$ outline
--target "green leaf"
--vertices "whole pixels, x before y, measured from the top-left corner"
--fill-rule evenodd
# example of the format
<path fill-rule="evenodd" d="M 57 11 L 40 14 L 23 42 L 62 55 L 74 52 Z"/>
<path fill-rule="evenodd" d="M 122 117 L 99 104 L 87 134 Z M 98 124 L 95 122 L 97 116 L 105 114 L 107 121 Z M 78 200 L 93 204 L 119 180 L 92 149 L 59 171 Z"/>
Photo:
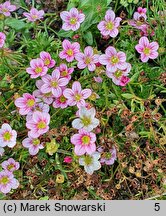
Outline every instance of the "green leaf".
<path fill-rule="evenodd" d="M 16 30 L 20 30 L 26 27 L 26 23 L 24 21 L 13 18 L 8 18 L 5 20 L 5 24 L 10 27 Z"/>
<path fill-rule="evenodd" d="M 126 94 L 122 94 L 122 98 L 123 97 L 127 99 L 130 99 L 135 97 L 133 95 L 129 93 L 124 93 Z"/>
<path fill-rule="evenodd" d="M 130 83 L 131 83 L 137 80 L 139 76 L 140 72 L 141 71 L 137 72 L 130 78 Z"/>
<path fill-rule="evenodd" d="M 91 32 L 89 31 L 83 35 L 83 37 L 86 41 L 88 45 L 93 45 L 93 36 Z"/>
<path fill-rule="evenodd" d="M 73 34 L 73 31 L 65 31 L 62 29 L 56 34 L 61 37 L 65 37 L 66 38 L 67 37 L 72 38 Z"/>
<path fill-rule="evenodd" d="M 49 197 L 47 196 L 43 196 L 45 197 L 42 197 L 38 200 L 49 200 Z"/>

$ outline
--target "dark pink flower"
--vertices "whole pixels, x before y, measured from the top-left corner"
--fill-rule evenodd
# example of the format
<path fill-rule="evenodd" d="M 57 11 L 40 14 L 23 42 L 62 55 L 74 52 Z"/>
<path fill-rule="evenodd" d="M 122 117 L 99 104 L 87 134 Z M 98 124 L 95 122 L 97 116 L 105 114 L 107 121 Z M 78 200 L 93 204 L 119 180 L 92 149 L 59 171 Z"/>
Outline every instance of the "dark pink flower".
<path fill-rule="evenodd" d="M 34 59 L 30 61 L 30 66 L 32 66 L 26 69 L 27 73 L 31 74 L 30 78 L 31 77 L 32 78 L 36 78 L 42 76 L 43 76 L 47 73 L 48 69 L 45 65 L 42 59 L 39 58 L 35 59 Z"/>
<path fill-rule="evenodd" d="M 73 157 L 67 156 L 65 157 L 63 162 L 68 163 L 72 163 L 73 159 L 71 158 Z"/>
<path fill-rule="evenodd" d="M 60 77 L 63 78 L 67 78 L 69 81 L 71 78 L 71 74 L 73 73 L 74 69 L 75 68 L 70 67 L 72 68 L 68 68 L 66 64 L 59 64 L 61 65 L 54 70 L 55 71 L 57 71 L 57 69 L 60 73 Z"/>
<path fill-rule="evenodd" d="M 63 49 L 64 50 L 60 52 L 59 57 L 62 59 L 66 59 L 67 62 L 72 62 L 74 59 L 76 55 L 76 54 L 80 52 L 80 47 L 79 43 L 76 42 L 72 43 L 68 40 L 65 39 L 62 44 Z"/>
<path fill-rule="evenodd" d="M 50 54 L 47 52 L 44 51 L 40 52 L 40 57 L 43 61 L 45 66 L 49 68 L 51 68 L 55 66 L 55 60 L 52 59 Z"/>

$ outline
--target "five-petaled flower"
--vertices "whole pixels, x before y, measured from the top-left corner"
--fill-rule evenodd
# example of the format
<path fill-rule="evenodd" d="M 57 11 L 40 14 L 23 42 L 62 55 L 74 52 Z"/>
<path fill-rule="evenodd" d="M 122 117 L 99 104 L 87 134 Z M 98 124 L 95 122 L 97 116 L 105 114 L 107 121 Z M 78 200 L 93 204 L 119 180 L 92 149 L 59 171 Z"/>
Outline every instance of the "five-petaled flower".
<path fill-rule="evenodd" d="M 141 60 L 142 62 L 146 62 L 150 59 L 154 59 L 158 57 L 158 53 L 157 51 L 159 47 L 158 43 L 156 42 L 152 42 L 150 43 L 147 37 L 141 37 L 139 41 L 139 44 L 136 45 L 135 48 L 137 51 L 137 52 L 141 54 Z"/>
<path fill-rule="evenodd" d="M 106 65 L 106 69 L 110 72 L 114 72 L 119 69 L 120 70 L 124 70 L 126 67 L 126 55 L 125 53 L 120 51 L 121 52 L 117 52 L 115 48 L 111 46 L 110 46 L 105 50 L 105 54 L 101 55 L 99 58 L 99 62 L 104 65 Z"/>
<path fill-rule="evenodd" d="M 50 54 L 47 52 L 44 51 L 40 52 L 40 57 L 43 61 L 45 66 L 49 68 L 53 68 L 55 65 L 55 60 L 52 59 Z"/>
<path fill-rule="evenodd" d="M 44 15 L 44 11 L 43 10 L 39 10 L 39 11 L 35 8 L 31 8 L 31 9 L 29 13 L 25 12 L 23 14 L 26 18 L 27 16 L 28 21 L 32 22 L 36 22 L 34 21 L 38 20 L 42 19 Z"/>
<path fill-rule="evenodd" d="M 99 125 L 99 121 L 96 117 L 95 119 L 96 111 L 94 108 L 89 109 L 85 108 L 87 107 L 81 106 L 78 111 L 79 118 L 78 118 L 74 120 L 73 120 L 72 124 L 73 128 L 80 129 L 82 128 L 89 132 L 91 131 Z"/>
<path fill-rule="evenodd" d="M 19 169 L 20 165 L 18 161 L 17 163 L 13 158 L 9 158 L 8 160 L 2 162 L 1 165 L 3 169 L 9 171 L 10 172 L 14 172 L 14 171 Z"/>
<path fill-rule="evenodd" d="M 7 170 L 4 170 L 0 172 L 0 192 L 4 193 L 5 194 L 9 193 L 11 190 L 12 189 L 17 189 L 19 185 L 19 183 L 17 179 L 15 179 L 13 174 Z"/>
<path fill-rule="evenodd" d="M 60 52 L 59 57 L 62 59 L 66 59 L 67 62 L 72 62 L 74 59 L 76 55 L 76 54 L 80 52 L 80 44 L 76 42 L 72 43 L 68 40 L 65 39 L 62 43 L 63 50 Z"/>
<path fill-rule="evenodd" d="M 32 112 L 34 108 L 36 103 L 36 100 L 34 96 L 28 93 L 24 93 L 23 96 L 24 97 L 20 97 L 15 100 L 15 104 L 19 109 L 19 113 L 22 115 L 27 115 L 31 110 Z"/>
<path fill-rule="evenodd" d="M 37 138 L 41 135 L 45 133 L 49 130 L 49 126 L 48 126 L 50 122 L 50 115 L 47 113 L 42 113 L 38 111 L 35 111 L 32 116 L 32 119 L 27 122 L 26 123 L 26 127 L 31 130 L 28 133 L 29 136 L 33 138 Z"/>
<path fill-rule="evenodd" d="M 74 134 L 71 138 L 71 143 L 75 145 L 74 151 L 76 155 L 80 156 L 86 153 L 91 154 L 95 152 L 96 150 L 96 145 L 95 143 L 96 139 L 96 135 L 94 133 L 90 132 L 88 132 L 84 129 L 80 129 L 78 134 Z"/>
<path fill-rule="evenodd" d="M 83 68 L 88 67 L 89 71 L 94 71 L 96 69 L 96 65 L 94 64 L 98 63 L 99 56 L 98 54 L 94 54 L 93 49 L 93 48 L 89 46 L 84 49 L 84 53 L 81 53 L 81 52 L 77 54 L 76 54 L 75 58 L 78 62 L 77 67 L 80 69 L 85 69 Z"/>
<path fill-rule="evenodd" d="M 79 12 L 76 8 L 71 8 L 69 12 L 68 11 L 64 11 L 60 13 L 60 16 L 61 18 L 64 22 L 62 26 L 62 30 L 63 29 L 66 31 L 72 30 L 75 31 L 79 29 L 80 28 L 80 24 L 85 20 L 85 16 L 84 14 Z"/>
<path fill-rule="evenodd" d="M 12 12 L 16 10 L 16 6 L 15 5 L 11 5 L 10 1 L 7 1 L 1 4 L 0 5 L 0 15 L 2 12 L 3 15 L 8 17 L 9 16 L 12 14 L 9 12 Z"/>
<path fill-rule="evenodd" d="M 48 75 L 48 74 L 41 78 L 43 79 L 41 80 L 45 83 L 41 86 L 41 89 L 40 89 L 42 93 L 47 93 L 52 92 L 52 93 L 55 97 L 59 97 L 62 93 L 62 88 L 60 87 L 63 87 L 67 85 L 69 81 L 67 78 L 60 78 L 60 72 L 57 70 L 56 70 L 52 72 L 52 75 Z"/>
<path fill-rule="evenodd" d="M 42 144 L 41 142 L 38 138 L 34 138 L 30 136 L 26 138 L 22 141 L 22 144 L 24 147 L 29 149 L 30 156 L 31 155 L 36 155 L 39 151 L 39 150 L 44 148 L 43 142 Z"/>
<path fill-rule="evenodd" d="M 5 123 L 4 123 L 1 128 L 0 131 L 0 147 L 4 147 L 7 146 L 11 148 L 12 148 L 16 145 L 16 141 L 17 133 L 14 129 L 13 131 L 11 127 L 9 124 Z"/>
<path fill-rule="evenodd" d="M 38 58 L 36 59 L 32 59 L 30 62 L 30 66 L 32 66 L 26 69 L 27 73 L 31 74 L 30 78 L 31 76 L 31 78 L 35 78 L 46 75 L 47 71 L 48 71 L 48 67 L 46 66 L 45 65 L 42 59 Z"/>
<path fill-rule="evenodd" d="M 113 37 L 113 38 L 117 36 L 119 31 L 118 30 L 119 24 L 120 26 L 120 21 L 123 20 L 119 17 L 116 17 L 115 19 L 115 15 L 114 11 L 110 10 L 109 9 L 106 13 L 105 18 L 105 20 L 100 22 L 97 27 L 98 27 L 98 28 L 103 36 L 108 36 Z"/>
<path fill-rule="evenodd" d="M 72 85 L 72 89 L 66 88 L 63 93 L 64 95 L 68 100 L 67 102 L 69 106 L 73 106 L 77 105 L 78 107 L 80 106 L 84 106 L 85 104 L 85 99 L 86 99 L 91 95 L 92 91 L 90 89 L 86 89 L 82 90 L 81 85 L 78 81 L 75 81 Z"/>

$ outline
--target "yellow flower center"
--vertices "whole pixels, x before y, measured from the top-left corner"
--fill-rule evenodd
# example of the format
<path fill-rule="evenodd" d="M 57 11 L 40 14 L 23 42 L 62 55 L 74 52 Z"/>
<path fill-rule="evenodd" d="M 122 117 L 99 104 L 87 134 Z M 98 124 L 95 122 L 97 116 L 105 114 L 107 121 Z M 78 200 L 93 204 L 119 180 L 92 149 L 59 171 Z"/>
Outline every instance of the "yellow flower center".
<path fill-rule="evenodd" d="M 110 62 L 113 64 L 117 64 L 119 61 L 118 57 L 114 56 L 112 58 L 111 56 Z"/>
<path fill-rule="evenodd" d="M 44 62 L 45 65 L 49 65 L 50 64 L 50 60 L 49 59 L 45 59 Z"/>
<path fill-rule="evenodd" d="M 61 71 L 61 76 L 67 76 L 68 74 L 68 72 L 67 71 L 63 71 L 62 73 Z"/>
<path fill-rule="evenodd" d="M 46 97 L 50 97 L 52 94 L 52 92 L 48 92 L 50 93 L 45 93 L 44 96 Z"/>
<path fill-rule="evenodd" d="M 107 22 L 106 27 L 107 30 L 113 30 L 114 26 L 113 22 L 109 21 L 111 22 Z"/>
<path fill-rule="evenodd" d="M 70 20 L 70 24 L 73 25 L 75 25 L 77 22 L 77 18 L 72 17 Z"/>
<path fill-rule="evenodd" d="M 30 107 L 34 106 L 35 102 L 34 99 L 28 99 L 27 102 L 27 106 Z"/>
<path fill-rule="evenodd" d="M 83 121 L 81 122 L 85 125 L 83 126 L 87 126 L 91 124 L 91 118 L 89 117 L 84 116 L 81 120 Z"/>
<path fill-rule="evenodd" d="M 12 136 L 10 133 L 10 131 L 9 133 L 8 131 L 4 133 L 3 136 L 4 140 L 6 141 L 10 141 L 10 140 Z"/>
<path fill-rule="evenodd" d="M 81 138 L 82 142 L 84 145 L 88 145 L 90 141 L 90 137 L 86 135 Z"/>
<path fill-rule="evenodd" d="M 44 121 L 40 121 L 37 125 L 38 130 L 39 129 L 43 129 L 46 128 L 46 123 Z"/>
<path fill-rule="evenodd" d="M 149 55 L 150 53 L 150 48 L 146 48 L 148 47 L 144 48 L 143 52 L 145 55 Z"/>
<path fill-rule="evenodd" d="M 62 95 L 59 99 L 60 102 L 62 103 L 66 102 L 67 99 Z"/>
<path fill-rule="evenodd" d="M 81 101 L 80 100 L 82 96 L 80 94 L 76 94 L 75 96 L 75 100 L 77 101 Z"/>
<path fill-rule="evenodd" d="M 36 15 L 32 15 L 32 16 L 33 19 L 37 19 L 39 17 Z"/>
<path fill-rule="evenodd" d="M 34 139 L 32 143 L 34 144 L 32 145 L 39 145 L 40 144 L 40 140 L 36 138 L 37 139 Z"/>
<path fill-rule="evenodd" d="M 86 155 L 84 158 L 85 164 L 88 165 L 92 164 L 92 157 L 90 155 Z"/>
<path fill-rule="evenodd" d="M 69 49 L 66 51 L 67 55 L 72 56 L 73 56 L 73 50 L 71 49 Z"/>
<path fill-rule="evenodd" d="M 42 67 L 37 67 L 35 70 L 36 73 L 41 73 L 42 71 Z"/>
<path fill-rule="evenodd" d="M 85 64 L 87 64 L 87 65 L 91 63 L 91 58 L 89 57 L 88 56 L 85 60 Z"/>
<path fill-rule="evenodd" d="M 7 176 L 5 176 L 0 179 L 0 184 L 2 184 L 6 185 L 9 181 L 9 180 Z"/>
<path fill-rule="evenodd" d="M 13 168 L 15 167 L 13 166 L 15 165 L 11 164 L 7 166 L 7 168 L 9 171 Z"/>
<path fill-rule="evenodd" d="M 2 11 L 3 12 L 7 12 L 10 11 L 6 8 L 3 8 Z"/>
<path fill-rule="evenodd" d="M 114 74 L 115 77 L 118 78 L 122 76 L 122 71 L 121 70 L 117 70 Z"/>
<path fill-rule="evenodd" d="M 58 86 L 58 82 L 56 81 L 52 81 L 51 84 L 52 87 L 56 88 Z"/>

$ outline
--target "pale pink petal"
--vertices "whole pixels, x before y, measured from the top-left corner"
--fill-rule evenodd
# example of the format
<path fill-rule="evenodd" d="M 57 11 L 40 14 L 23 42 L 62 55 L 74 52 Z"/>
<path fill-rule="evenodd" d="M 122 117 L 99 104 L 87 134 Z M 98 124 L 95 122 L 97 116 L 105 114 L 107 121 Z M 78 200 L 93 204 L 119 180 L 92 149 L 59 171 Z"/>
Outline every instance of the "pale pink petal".
<path fill-rule="evenodd" d="M 60 16 L 63 21 L 68 22 L 70 19 L 70 15 L 68 11 L 64 11 L 60 13 Z"/>
<path fill-rule="evenodd" d="M 118 30 L 119 29 L 115 28 L 110 32 L 110 36 L 113 38 L 115 38 L 118 34 Z"/>
<path fill-rule="evenodd" d="M 81 84 L 77 81 L 75 81 L 72 85 L 72 89 L 74 93 L 81 93 L 82 88 L 81 90 Z"/>
<path fill-rule="evenodd" d="M 81 93 L 83 97 L 85 99 L 87 99 L 92 93 L 93 92 L 89 89 L 84 89 L 84 91 L 83 89 Z"/>
<path fill-rule="evenodd" d="M 143 53 L 141 53 L 141 61 L 143 62 L 147 62 L 149 60 L 149 56 L 148 56 Z"/>
<path fill-rule="evenodd" d="M 107 22 L 112 21 L 115 19 L 115 14 L 113 10 L 107 10 L 105 17 L 105 19 Z"/>
<path fill-rule="evenodd" d="M 158 57 L 158 52 L 154 52 L 156 51 L 152 52 L 151 53 L 149 56 L 149 58 L 154 59 Z"/>
<path fill-rule="evenodd" d="M 149 41 L 147 37 L 141 37 L 139 40 L 139 44 L 145 47 L 149 46 Z"/>

